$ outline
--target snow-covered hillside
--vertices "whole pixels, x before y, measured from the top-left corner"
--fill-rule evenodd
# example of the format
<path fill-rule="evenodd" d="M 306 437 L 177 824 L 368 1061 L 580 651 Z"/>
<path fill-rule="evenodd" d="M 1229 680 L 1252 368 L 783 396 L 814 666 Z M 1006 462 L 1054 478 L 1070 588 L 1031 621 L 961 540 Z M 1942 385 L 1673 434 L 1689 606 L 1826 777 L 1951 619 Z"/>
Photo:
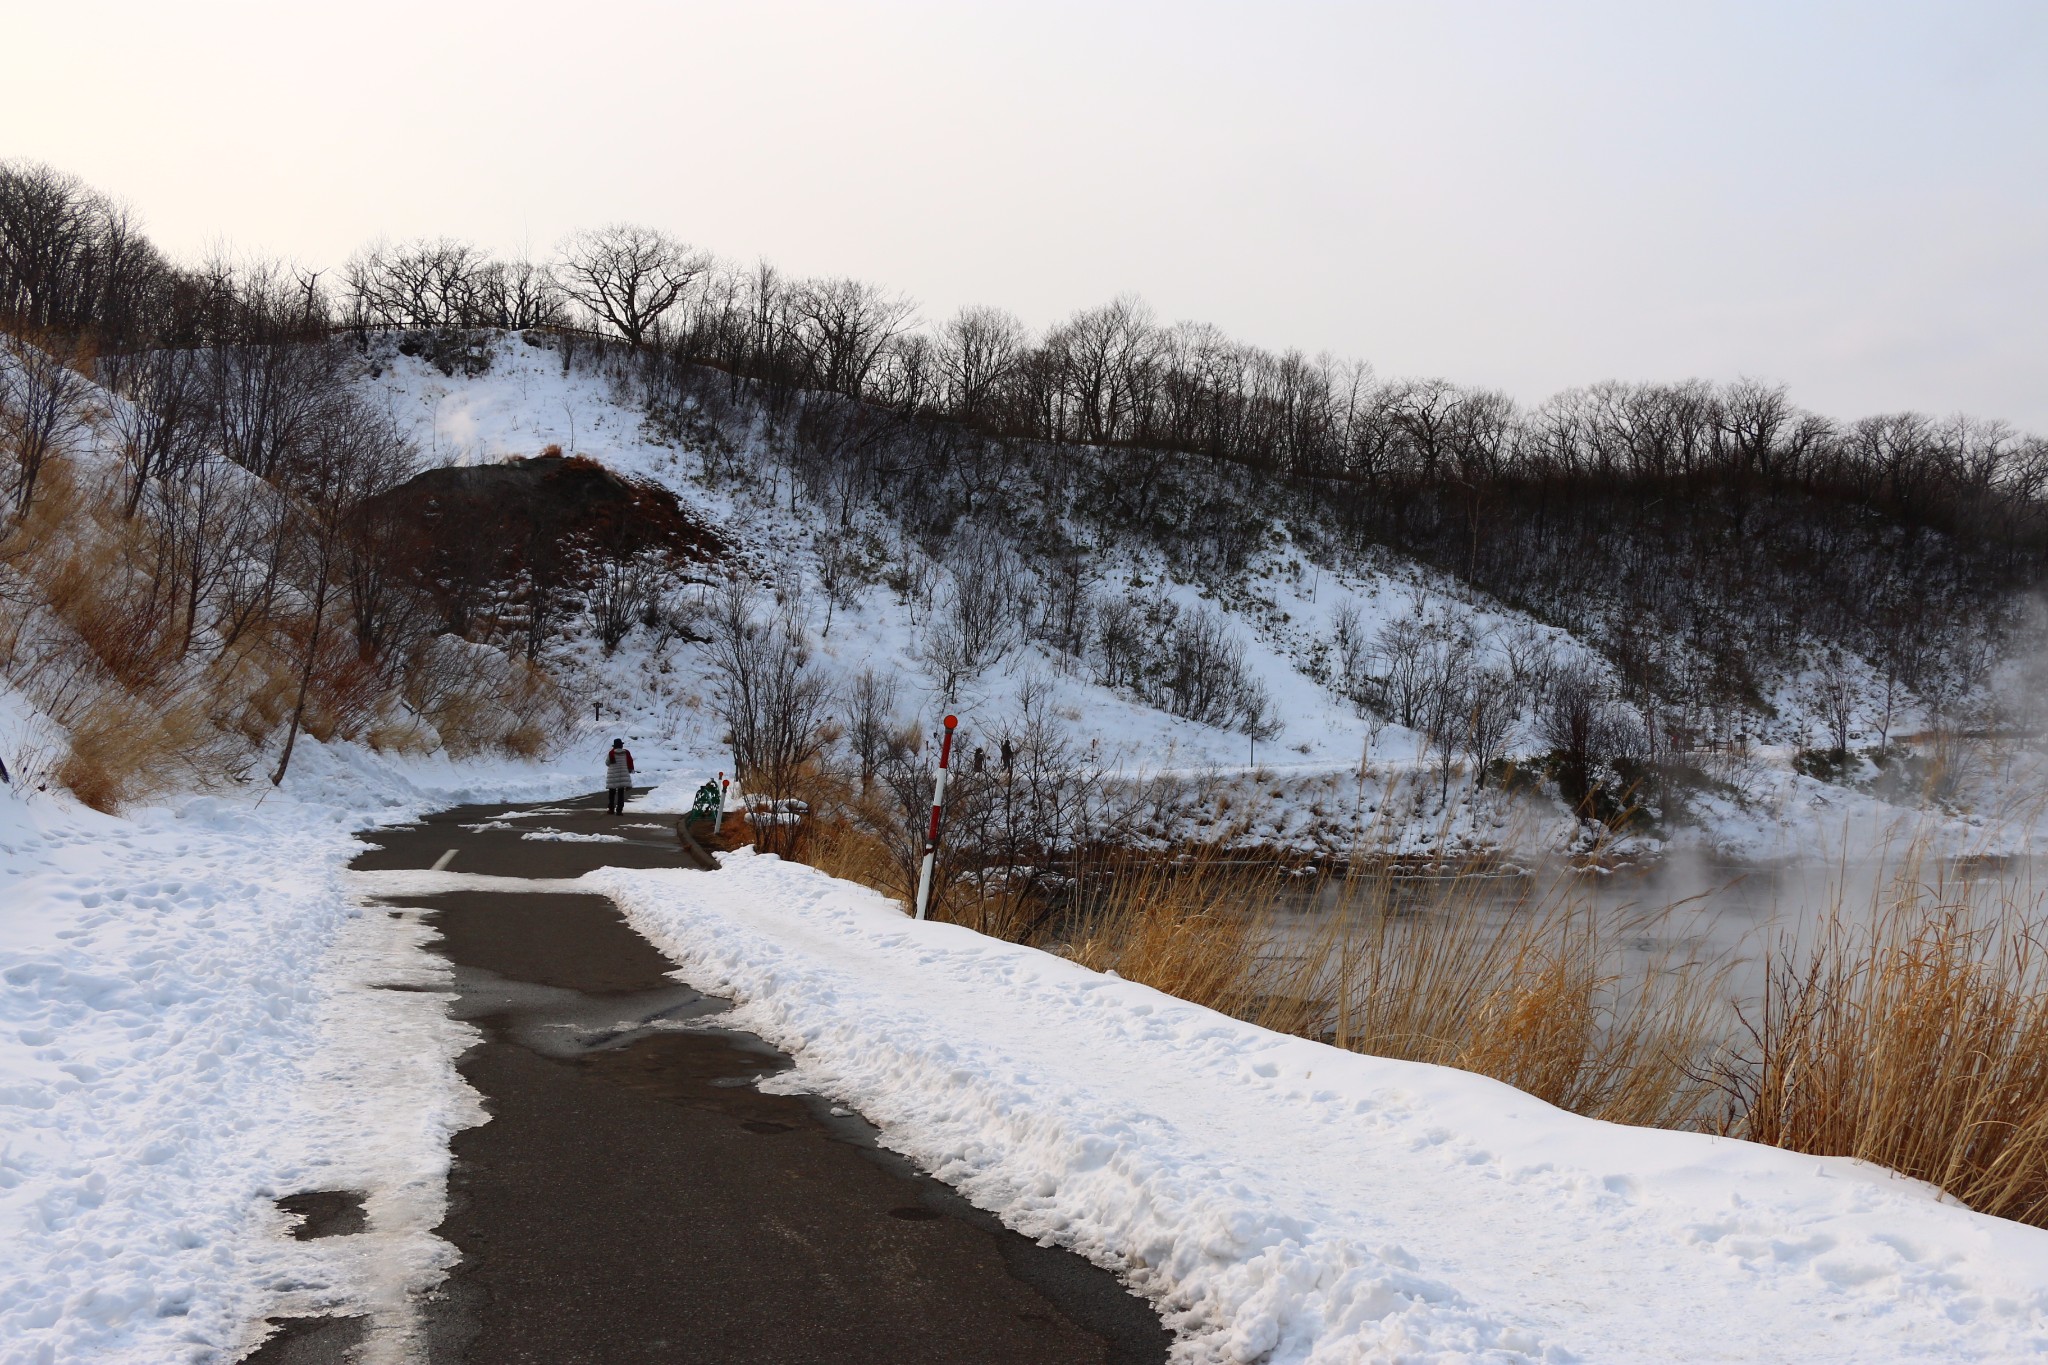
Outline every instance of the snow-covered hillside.
<path fill-rule="evenodd" d="M 1844 775 L 1802 772 L 1801 750 L 1826 742 L 1816 677 L 1784 678 L 1743 745 L 1682 757 L 1683 785 L 1649 798 L 1658 820 L 1617 839 L 1572 820 L 1553 783 L 1526 781 L 1544 748 L 1537 717 L 1524 705 L 1504 726 L 1498 757 L 1522 765 L 1517 794 L 1473 786 L 1474 754 L 1345 691 L 1342 679 L 1388 641 L 1410 643 L 1418 660 L 1460 651 L 1473 671 L 1520 679 L 1576 669 L 1603 687 L 1615 674 L 1597 651 L 1440 573 L 1383 551 L 1325 564 L 1279 520 L 1240 574 L 1189 576 L 1153 547 L 1091 539 L 1086 527 L 1062 527 L 1100 601 L 1127 603 L 1153 635 L 1198 617 L 1217 623 L 1265 700 L 1266 739 L 1240 715 L 1213 723 L 1177 714 L 1131 685 L 1104 685 L 1103 671 L 1020 630 L 994 659 L 957 678 L 932 662 L 959 556 L 1015 539 L 1017 527 L 968 519 L 934 547 L 876 507 L 821 505 L 777 454 L 784 438 L 766 417 L 693 412 L 655 422 L 630 368 L 584 351 L 567 359 L 549 337 L 498 336 L 450 371 L 375 339 L 361 385 L 433 461 L 468 465 L 568 450 L 669 489 L 737 546 L 740 570 L 769 588 L 843 680 L 871 668 L 887 680 L 900 713 L 931 730 L 941 712 L 958 712 L 970 737 L 1015 714 L 1026 696 L 1047 703 L 1101 770 L 1132 780 L 1166 774 L 1184 785 L 1149 834 L 1297 848 L 1329 856 L 1507 850 L 1525 860 L 1603 845 L 1607 857 L 1636 858 L 1690 845 L 1753 860 L 1927 832 L 1955 852 L 1999 852 L 2034 846 L 2038 756 L 2015 748 L 1950 749 L 1937 802 L 1926 761 L 1885 772 L 1857 757 Z M 707 706 L 715 682 L 692 647 L 630 640 L 611 658 L 572 637 L 557 658 L 610 713 L 630 717 L 643 735 L 715 752 L 717 724 Z M 1850 693 L 1856 733 L 1901 736 L 1927 727 L 1926 708 L 1894 688 L 1888 702 L 1867 664 L 1828 674 Z M 1656 722 L 1625 705 L 1618 712 L 1640 737 Z"/>

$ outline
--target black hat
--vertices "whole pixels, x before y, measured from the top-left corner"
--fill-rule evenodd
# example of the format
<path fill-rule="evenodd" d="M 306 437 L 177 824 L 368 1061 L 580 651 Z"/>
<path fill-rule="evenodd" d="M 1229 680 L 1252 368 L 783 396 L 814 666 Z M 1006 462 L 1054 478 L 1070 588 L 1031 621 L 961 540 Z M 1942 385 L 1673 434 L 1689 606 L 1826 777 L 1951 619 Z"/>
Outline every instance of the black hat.
<path fill-rule="evenodd" d="M 623 747 L 624 743 L 622 738 L 614 738 L 613 745 L 614 748 Z"/>

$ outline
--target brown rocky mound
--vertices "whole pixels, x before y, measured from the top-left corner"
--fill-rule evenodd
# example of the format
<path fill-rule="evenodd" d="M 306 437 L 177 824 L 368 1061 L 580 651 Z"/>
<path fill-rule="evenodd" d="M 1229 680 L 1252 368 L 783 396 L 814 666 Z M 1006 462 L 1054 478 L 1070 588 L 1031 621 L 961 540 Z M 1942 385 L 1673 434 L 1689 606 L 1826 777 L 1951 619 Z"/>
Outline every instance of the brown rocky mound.
<path fill-rule="evenodd" d="M 626 478 L 585 457 L 550 454 L 492 464 L 428 469 L 378 500 L 368 511 L 397 543 L 407 546 L 410 575 L 440 610 L 446 629 L 468 634 L 479 616 L 525 615 L 518 605 L 540 590 L 586 588 L 605 564 L 651 556 L 678 570 L 723 559 L 729 546 L 717 532 L 683 508 L 673 494 L 657 485 Z"/>

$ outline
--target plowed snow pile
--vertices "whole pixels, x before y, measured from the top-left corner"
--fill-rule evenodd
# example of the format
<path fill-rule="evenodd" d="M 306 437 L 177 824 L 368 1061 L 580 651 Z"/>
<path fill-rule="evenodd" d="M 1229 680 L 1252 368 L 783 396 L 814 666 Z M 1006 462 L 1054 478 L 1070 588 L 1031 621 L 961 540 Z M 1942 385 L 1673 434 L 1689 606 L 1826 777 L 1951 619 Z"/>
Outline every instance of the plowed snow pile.
<path fill-rule="evenodd" d="M 573 788 L 582 772 L 422 761 L 400 764 L 314 744 L 281 794 L 262 783 L 232 798 L 194 798 L 113 818 L 20 786 L 0 788 L 0 1364 L 219 1362 L 234 1359 L 269 1316 L 341 1310 L 373 1318 L 370 1361 L 402 1358 L 410 1328 L 408 1295 L 438 1280 L 454 1251 L 431 1234 L 444 1206 L 449 1133 L 483 1119 L 452 1063 L 472 1037 L 433 993 L 446 965 L 425 951 L 426 927 L 357 905 L 343 867 L 362 847 L 348 831 L 449 802 L 474 781 L 498 790 Z M 324 1241 L 293 1241 L 274 1197 L 324 1188 L 367 1192 L 367 1234 Z"/>
<path fill-rule="evenodd" d="M 1256 1028 L 1147 988 L 952 926 L 914 922 L 874 893 L 773 857 L 735 854 L 720 874 L 604 870 L 584 879 L 616 897 L 644 933 L 686 965 L 686 980 L 737 997 L 737 1023 L 793 1052 L 800 1081 L 859 1109 L 901 1150 L 1016 1227 L 1121 1270 L 1183 1333 L 1185 1361 L 1340 1362 L 2022 1361 L 2048 1356 L 2048 1232 L 1968 1212 L 1927 1187 L 1859 1162 L 1807 1157 L 1733 1140 L 1618 1126 L 1573 1116 L 1488 1079 L 1454 1070 L 1367 1057 Z"/>

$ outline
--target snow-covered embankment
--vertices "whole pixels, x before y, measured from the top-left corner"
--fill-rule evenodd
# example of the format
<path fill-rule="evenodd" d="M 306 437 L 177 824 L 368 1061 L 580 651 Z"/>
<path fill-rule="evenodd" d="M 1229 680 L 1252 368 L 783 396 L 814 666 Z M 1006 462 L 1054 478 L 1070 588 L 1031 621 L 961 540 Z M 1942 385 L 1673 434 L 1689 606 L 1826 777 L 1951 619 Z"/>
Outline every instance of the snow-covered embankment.
<path fill-rule="evenodd" d="M 740 853 L 718 874 L 603 870 L 585 879 L 614 896 L 696 985 L 737 998 L 736 1022 L 794 1053 L 800 1081 L 862 1110 L 895 1146 L 1022 1231 L 1067 1245 L 1124 1272 L 1182 1334 L 1182 1359 L 1277 1362 L 2022 1360 L 2048 1353 L 2048 1233 L 1969 1212 L 1924 1186 L 1862 1163 L 1806 1157 L 1726 1139 L 1623 1127 L 1579 1118 L 1474 1074 L 1353 1054 L 1256 1028 L 1137 985 L 950 925 L 913 923 L 881 896 L 798 865 Z"/>

